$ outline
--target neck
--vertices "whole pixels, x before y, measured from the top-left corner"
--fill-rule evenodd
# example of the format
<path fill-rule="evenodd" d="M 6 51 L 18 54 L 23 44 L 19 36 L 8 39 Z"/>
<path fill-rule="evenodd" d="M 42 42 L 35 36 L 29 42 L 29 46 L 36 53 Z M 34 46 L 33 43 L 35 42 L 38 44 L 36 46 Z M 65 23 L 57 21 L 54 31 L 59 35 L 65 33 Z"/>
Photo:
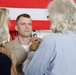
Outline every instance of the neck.
<path fill-rule="evenodd" d="M 30 35 L 29 37 L 24 37 L 18 36 L 19 43 L 22 45 L 28 45 L 31 41 Z"/>

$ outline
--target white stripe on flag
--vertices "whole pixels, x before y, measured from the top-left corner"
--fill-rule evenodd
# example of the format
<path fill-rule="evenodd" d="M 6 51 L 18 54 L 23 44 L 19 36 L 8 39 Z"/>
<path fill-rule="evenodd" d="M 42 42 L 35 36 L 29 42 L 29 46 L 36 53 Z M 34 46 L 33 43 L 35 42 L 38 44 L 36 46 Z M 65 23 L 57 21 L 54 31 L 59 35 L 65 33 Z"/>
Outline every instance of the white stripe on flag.
<path fill-rule="evenodd" d="M 43 9 L 31 8 L 23 8 L 25 9 L 21 8 L 7 8 L 9 9 L 10 17 L 11 20 L 16 20 L 16 17 L 21 14 L 24 13 L 26 13 L 30 15 L 33 21 L 34 20 L 47 20 L 47 18 L 48 12 L 47 14 L 47 9 Z"/>

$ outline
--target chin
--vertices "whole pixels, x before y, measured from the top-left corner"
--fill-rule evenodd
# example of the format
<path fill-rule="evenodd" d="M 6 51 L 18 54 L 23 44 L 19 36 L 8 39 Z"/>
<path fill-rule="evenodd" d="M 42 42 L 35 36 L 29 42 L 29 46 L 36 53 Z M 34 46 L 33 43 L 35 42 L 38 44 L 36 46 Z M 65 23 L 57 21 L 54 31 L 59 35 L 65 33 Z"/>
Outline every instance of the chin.
<path fill-rule="evenodd" d="M 30 37 L 30 35 L 26 35 L 23 37 Z"/>

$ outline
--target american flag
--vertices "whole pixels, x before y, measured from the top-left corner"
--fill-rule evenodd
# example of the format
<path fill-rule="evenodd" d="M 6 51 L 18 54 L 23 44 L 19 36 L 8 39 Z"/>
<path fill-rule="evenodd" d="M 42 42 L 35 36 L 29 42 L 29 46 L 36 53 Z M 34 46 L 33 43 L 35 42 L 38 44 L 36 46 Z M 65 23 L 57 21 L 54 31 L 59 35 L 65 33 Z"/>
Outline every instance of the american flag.
<path fill-rule="evenodd" d="M 50 23 L 47 18 L 48 14 L 47 12 L 47 8 L 48 4 L 53 0 L 0 0 L 0 7 L 5 7 L 9 9 L 9 11 L 11 22 L 9 26 L 9 28 L 12 32 L 13 30 L 14 32 L 16 23 L 15 22 L 16 18 L 19 14 L 26 13 L 27 13 L 31 16 L 33 25 L 33 30 L 49 30 L 50 28 Z"/>
<path fill-rule="evenodd" d="M 9 16 L 10 14 L 11 23 L 9 25 L 9 29 L 11 33 L 12 39 L 14 39 L 16 35 L 15 30 L 15 29 L 16 21 L 15 23 L 16 18 L 19 14 L 26 13 L 27 13 L 31 16 L 33 25 L 33 30 L 50 30 L 51 23 L 48 21 L 47 16 L 48 16 L 47 9 L 48 4 L 54 0 L 0 0 L 0 7 L 5 7 L 9 9 Z M 76 4 L 76 0 L 74 0 L 75 2 Z"/>

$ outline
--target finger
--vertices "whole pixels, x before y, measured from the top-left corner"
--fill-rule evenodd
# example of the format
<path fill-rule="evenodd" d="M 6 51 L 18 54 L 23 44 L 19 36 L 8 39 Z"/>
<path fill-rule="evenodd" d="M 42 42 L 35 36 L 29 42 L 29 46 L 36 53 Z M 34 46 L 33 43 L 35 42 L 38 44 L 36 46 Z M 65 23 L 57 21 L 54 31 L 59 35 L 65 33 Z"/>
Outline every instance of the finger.
<path fill-rule="evenodd" d="M 32 43 L 36 42 L 37 41 L 41 41 L 41 38 L 37 37 L 33 37 L 35 38 L 32 38 Z"/>

